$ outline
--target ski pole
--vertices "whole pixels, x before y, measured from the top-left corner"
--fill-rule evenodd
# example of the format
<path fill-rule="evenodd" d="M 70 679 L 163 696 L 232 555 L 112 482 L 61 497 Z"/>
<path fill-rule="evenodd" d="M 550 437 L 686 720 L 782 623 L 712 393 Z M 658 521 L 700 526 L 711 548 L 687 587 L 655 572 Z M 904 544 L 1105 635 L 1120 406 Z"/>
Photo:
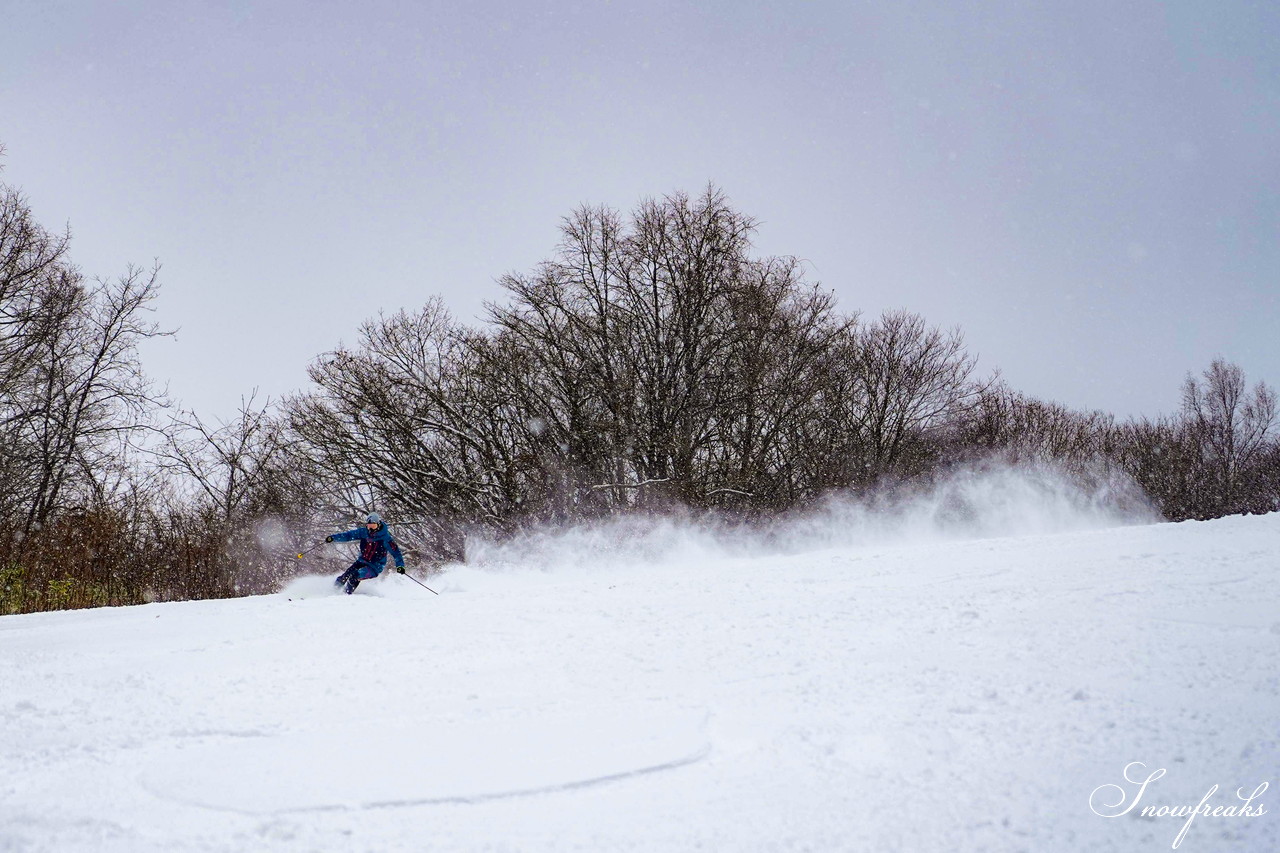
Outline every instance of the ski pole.
<path fill-rule="evenodd" d="M 411 575 L 409 575 L 405 571 L 404 575 L 416 583 L 434 594 L 438 595 L 440 594 L 426 585 L 419 581 Z"/>
<path fill-rule="evenodd" d="M 328 543 L 324 542 L 321 542 L 309 548 L 304 551 L 297 554 L 296 557 L 298 560 L 302 559 L 304 555 L 309 553 Z"/>

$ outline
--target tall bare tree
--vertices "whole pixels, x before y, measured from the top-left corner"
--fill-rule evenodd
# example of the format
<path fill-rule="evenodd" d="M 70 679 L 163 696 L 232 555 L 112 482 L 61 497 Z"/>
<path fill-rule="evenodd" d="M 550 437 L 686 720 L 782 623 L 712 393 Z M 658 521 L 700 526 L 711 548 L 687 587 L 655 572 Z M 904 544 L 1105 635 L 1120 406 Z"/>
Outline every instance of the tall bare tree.
<path fill-rule="evenodd" d="M 153 414 L 164 402 L 142 370 L 137 347 L 142 340 L 167 334 L 145 315 L 158 291 L 158 266 L 148 271 L 133 267 L 117 279 L 79 288 L 77 304 L 67 320 L 41 341 L 41 356 L 30 373 L 32 388 L 23 437 L 31 450 L 34 484 L 24 524 L 25 532 L 44 524 L 53 513 L 70 501 L 83 500 L 85 486 L 92 488 L 97 475 L 129 448 L 131 439 L 152 427 Z"/>
<path fill-rule="evenodd" d="M 66 260 L 69 236 L 52 234 L 35 222 L 26 199 L 16 189 L 0 184 L 0 512 L 6 520 L 25 513 L 19 508 L 28 506 L 39 477 L 30 441 L 32 426 L 40 414 L 32 401 L 38 396 L 34 373 L 55 342 L 65 338 L 63 331 L 82 304 L 81 276 Z"/>
<path fill-rule="evenodd" d="M 643 505 L 673 499 L 696 502 L 706 495 L 696 464 L 713 437 L 721 382 L 734 337 L 733 310 L 746 285 L 747 252 L 755 221 L 732 209 L 721 191 L 711 187 L 695 199 L 682 193 L 641 203 L 627 220 L 607 208 L 584 208 L 565 221 L 559 253 L 533 276 L 509 275 L 501 281 L 512 297 L 508 304 L 490 306 L 490 317 L 508 339 L 530 352 L 531 368 L 545 401 L 556 403 L 539 418 L 569 450 L 569 466 L 585 479 L 579 487 L 601 493 L 614 506 Z"/>
<path fill-rule="evenodd" d="M 848 428 L 858 436 L 864 481 L 872 481 L 888 472 L 911 473 L 931 454 L 931 444 L 945 428 L 976 404 L 989 382 L 972 381 L 977 359 L 966 351 L 960 330 L 930 327 L 920 315 L 904 311 L 889 311 L 873 323 L 859 328 L 840 353 L 840 397 Z"/>
<path fill-rule="evenodd" d="M 1188 375 L 1182 389 L 1183 413 L 1199 442 L 1203 460 L 1213 475 L 1216 512 L 1238 512 L 1242 476 L 1268 450 L 1268 439 L 1276 422 L 1277 408 L 1276 393 L 1265 383 L 1259 382 L 1249 389 L 1243 369 L 1218 357 L 1198 378 Z"/>

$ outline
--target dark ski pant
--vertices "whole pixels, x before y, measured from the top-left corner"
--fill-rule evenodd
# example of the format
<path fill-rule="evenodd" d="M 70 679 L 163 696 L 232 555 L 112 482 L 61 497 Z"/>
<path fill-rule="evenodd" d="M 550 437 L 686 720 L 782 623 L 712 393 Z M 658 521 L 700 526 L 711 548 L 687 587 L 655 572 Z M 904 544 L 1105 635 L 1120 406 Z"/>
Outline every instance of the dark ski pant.
<path fill-rule="evenodd" d="M 373 566 L 361 560 L 357 560 L 349 568 L 336 578 L 334 583 L 335 587 L 345 587 L 346 594 L 351 595 L 362 580 L 377 576 L 382 568 Z"/>

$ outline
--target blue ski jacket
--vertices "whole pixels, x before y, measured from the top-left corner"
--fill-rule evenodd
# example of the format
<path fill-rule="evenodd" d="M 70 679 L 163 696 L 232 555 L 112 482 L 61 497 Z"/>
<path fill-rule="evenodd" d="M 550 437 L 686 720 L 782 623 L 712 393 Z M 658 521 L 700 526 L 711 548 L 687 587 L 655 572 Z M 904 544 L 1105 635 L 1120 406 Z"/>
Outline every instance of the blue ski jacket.
<path fill-rule="evenodd" d="M 357 541 L 361 543 L 360 555 L 356 563 L 368 566 L 374 577 L 384 569 L 388 552 L 393 557 L 395 566 L 401 569 L 404 565 L 404 557 L 386 524 L 382 523 L 372 534 L 365 526 L 333 535 L 333 539 L 338 542 Z"/>

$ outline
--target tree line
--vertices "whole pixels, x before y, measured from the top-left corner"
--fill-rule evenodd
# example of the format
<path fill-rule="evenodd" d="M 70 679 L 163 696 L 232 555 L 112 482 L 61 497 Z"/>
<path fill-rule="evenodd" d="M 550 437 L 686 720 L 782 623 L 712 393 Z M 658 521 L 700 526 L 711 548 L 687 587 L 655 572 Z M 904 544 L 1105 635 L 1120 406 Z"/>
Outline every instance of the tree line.
<path fill-rule="evenodd" d="M 0 612 L 227 596 L 267 591 L 294 572 L 333 568 L 295 555 L 333 527 L 375 506 L 394 522 L 416 565 L 464 559 L 469 535 L 511 536 L 529 528 L 573 524 L 623 513 L 691 512 L 748 523 L 805 507 L 836 491 L 863 493 L 891 484 L 918 483 L 981 457 L 1045 461 L 1081 473 L 1100 461 L 1130 475 L 1169 520 L 1280 509 L 1280 451 L 1274 391 L 1262 382 L 1249 387 L 1241 367 L 1218 360 L 1183 384 L 1181 410 L 1170 416 L 1121 420 L 1103 412 L 1080 412 L 1020 394 L 997 377 L 981 376 L 959 330 L 934 327 L 917 314 L 895 310 L 870 319 L 841 309 L 795 257 L 757 257 L 751 250 L 755 223 L 715 188 L 644 201 L 626 216 L 606 207 L 583 207 L 564 219 L 555 253 L 531 272 L 506 275 L 481 324 L 456 321 L 441 300 L 364 321 L 355 344 L 323 354 L 309 367 L 312 387 L 276 402 L 248 396 L 235 419 L 212 423 L 174 405 L 147 380 L 138 356 L 140 341 L 166 333 L 146 318 L 158 291 L 158 269 L 131 268 L 115 279 L 88 281 L 68 260 L 68 236 L 39 227 L 20 191 L 3 185 L 0 213 Z"/>

